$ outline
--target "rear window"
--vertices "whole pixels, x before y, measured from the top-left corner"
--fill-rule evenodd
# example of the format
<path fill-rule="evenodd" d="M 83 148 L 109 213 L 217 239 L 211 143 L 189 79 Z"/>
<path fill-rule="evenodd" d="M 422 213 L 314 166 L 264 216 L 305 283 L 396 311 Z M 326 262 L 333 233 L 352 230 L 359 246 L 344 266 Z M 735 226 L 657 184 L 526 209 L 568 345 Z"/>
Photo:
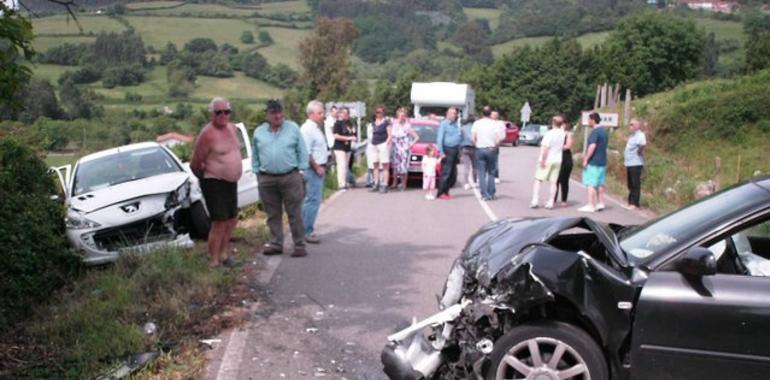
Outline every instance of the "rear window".
<path fill-rule="evenodd" d="M 412 124 L 411 126 L 413 130 L 417 133 L 420 138 L 420 143 L 437 143 L 437 135 L 438 127 L 432 125 L 428 125 Z"/>

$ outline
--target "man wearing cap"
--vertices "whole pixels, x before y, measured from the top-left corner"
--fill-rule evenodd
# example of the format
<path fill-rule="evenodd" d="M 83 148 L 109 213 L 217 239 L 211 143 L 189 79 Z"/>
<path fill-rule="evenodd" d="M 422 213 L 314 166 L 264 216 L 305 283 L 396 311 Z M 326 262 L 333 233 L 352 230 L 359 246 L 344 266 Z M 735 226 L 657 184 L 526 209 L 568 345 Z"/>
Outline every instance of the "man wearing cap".
<path fill-rule="evenodd" d="M 325 171 L 329 153 L 326 139 L 323 131 L 324 111 L 323 103 L 317 100 L 311 100 L 306 107 L 307 119 L 301 127 L 301 132 L 309 153 L 309 169 L 304 172 L 305 184 L 305 196 L 302 208 L 302 218 L 304 225 L 305 242 L 315 244 L 320 243 L 320 239 L 314 232 L 314 226 L 323 195 L 323 186 Z"/>
<path fill-rule="evenodd" d="M 199 179 L 200 185 L 212 223 L 207 241 L 209 258 L 208 263 L 209 267 L 215 267 L 221 264 L 231 266 L 234 262 L 229 249 L 230 237 L 237 223 L 238 208 L 237 203 L 237 183 L 242 174 L 242 163 L 236 127 L 231 123 L 229 118 L 231 111 L 230 103 L 225 98 L 215 97 L 209 104 L 210 121 L 202 130 L 196 139 L 195 146 L 190 165 L 191 169 Z"/>
<path fill-rule="evenodd" d="M 302 218 L 302 204 L 304 196 L 303 176 L 300 171 L 308 170 L 308 150 L 299 128 L 293 121 L 285 120 L 281 103 L 277 100 L 269 100 L 266 105 L 266 122 L 256 128 L 253 138 L 252 168 L 257 173 L 259 194 L 267 215 L 267 223 L 270 234 L 270 242 L 264 246 L 263 255 L 277 255 L 283 253 L 283 240 L 282 215 L 284 208 L 288 216 L 291 232 L 295 247 L 292 257 L 306 256 L 304 229 Z"/>

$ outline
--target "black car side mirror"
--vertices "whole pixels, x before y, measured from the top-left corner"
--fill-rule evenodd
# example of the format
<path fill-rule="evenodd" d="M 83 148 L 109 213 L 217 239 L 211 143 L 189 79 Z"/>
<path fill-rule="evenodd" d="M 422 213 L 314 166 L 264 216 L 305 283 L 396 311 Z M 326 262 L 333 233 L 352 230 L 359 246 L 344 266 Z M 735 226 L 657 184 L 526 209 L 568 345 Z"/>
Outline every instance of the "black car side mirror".
<path fill-rule="evenodd" d="M 677 264 L 677 270 L 683 274 L 695 276 L 703 276 L 716 274 L 717 268 L 716 259 L 714 255 L 709 249 L 702 247 L 694 247 L 689 249 Z"/>

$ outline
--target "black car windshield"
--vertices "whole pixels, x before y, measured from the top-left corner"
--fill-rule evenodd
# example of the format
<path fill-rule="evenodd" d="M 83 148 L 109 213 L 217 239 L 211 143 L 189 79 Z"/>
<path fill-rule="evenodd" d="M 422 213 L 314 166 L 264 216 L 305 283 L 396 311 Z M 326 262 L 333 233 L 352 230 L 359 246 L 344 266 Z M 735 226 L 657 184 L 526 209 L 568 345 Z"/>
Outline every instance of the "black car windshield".
<path fill-rule="evenodd" d="M 433 125 L 412 124 L 411 127 L 416 132 L 420 139 L 419 142 L 422 143 L 436 143 L 437 137 L 438 127 Z"/>
<path fill-rule="evenodd" d="M 77 168 L 74 177 L 72 195 L 76 196 L 118 184 L 167 173 L 184 171 L 173 158 L 163 149 L 159 147 L 151 147 L 142 149 L 120 152 L 80 163 Z"/>
<path fill-rule="evenodd" d="M 741 215 L 756 209 L 763 203 L 767 202 L 768 192 L 753 184 L 746 184 L 718 193 L 652 221 L 644 225 L 624 233 L 620 241 L 621 248 L 627 253 L 631 263 L 639 263 L 650 259 L 678 245 L 689 241 L 710 230 L 717 228 L 728 220 L 731 215 Z"/>

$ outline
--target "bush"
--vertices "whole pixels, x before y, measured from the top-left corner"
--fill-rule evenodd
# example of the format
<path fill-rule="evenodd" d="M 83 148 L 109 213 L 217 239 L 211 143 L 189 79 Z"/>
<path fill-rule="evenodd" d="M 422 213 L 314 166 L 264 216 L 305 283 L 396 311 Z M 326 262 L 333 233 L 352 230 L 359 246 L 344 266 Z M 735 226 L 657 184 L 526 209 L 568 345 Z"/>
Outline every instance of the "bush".
<path fill-rule="evenodd" d="M 240 39 L 240 41 L 245 44 L 253 44 L 255 40 L 253 33 L 250 31 L 245 31 L 241 34 Z"/>
<path fill-rule="evenodd" d="M 26 316 L 32 306 L 48 297 L 52 291 L 68 282 L 78 265 L 77 257 L 69 250 L 64 234 L 64 212 L 60 204 L 50 200 L 50 196 L 56 193 L 56 189 L 44 163 L 32 150 L 11 139 L 0 140 L 0 198 L 3 204 L 0 208 L 0 250 L 0 297 L 0 331 L 7 329 L 10 325 Z"/>
<path fill-rule="evenodd" d="M 134 65 L 119 66 L 107 68 L 104 72 L 102 80 L 103 87 L 108 88 L 113 88 L 116 86 L 127 86 L 139 84 L 145 80 L 145 72 L 141 65 L 136 64 Z"/>

